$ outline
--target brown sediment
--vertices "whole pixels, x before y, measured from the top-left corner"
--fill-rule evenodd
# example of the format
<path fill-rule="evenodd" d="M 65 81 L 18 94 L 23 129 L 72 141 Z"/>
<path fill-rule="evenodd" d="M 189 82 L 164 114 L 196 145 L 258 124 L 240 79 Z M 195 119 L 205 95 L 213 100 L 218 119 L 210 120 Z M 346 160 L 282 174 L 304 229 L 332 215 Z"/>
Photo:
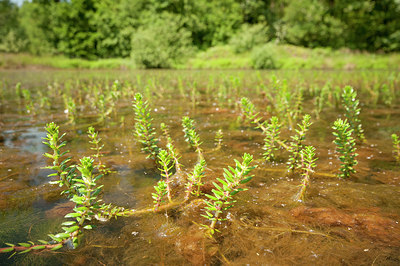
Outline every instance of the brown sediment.
<path fill-rule="evenodd" d="M 46 218 L 51 219 L 64 217 L 67 214 L 73 212 L 73 208 L 75 207 L 75 203 L 70 201 L 69 202 L 61 203 L 57 204 L 56 206 L 49 210 L 48 210 L 45 212 Z"/>
<path fill-rule="evenodd" d="M 383 216 L 385 214 L 380 214 L 378 208 L 361 209 L 345 211 L 330 207 L 312 208 L 301 206 L 291 210 L 290 213 L 296 219 L 308 223 L 321 226 L 336 227 L 345 227 L 353 229 L 360 237 L 367 237 L 375 241 L 386 243 L 395 246 L 400 246 L 400 217 L 396 215 L 396 219 Z"/>

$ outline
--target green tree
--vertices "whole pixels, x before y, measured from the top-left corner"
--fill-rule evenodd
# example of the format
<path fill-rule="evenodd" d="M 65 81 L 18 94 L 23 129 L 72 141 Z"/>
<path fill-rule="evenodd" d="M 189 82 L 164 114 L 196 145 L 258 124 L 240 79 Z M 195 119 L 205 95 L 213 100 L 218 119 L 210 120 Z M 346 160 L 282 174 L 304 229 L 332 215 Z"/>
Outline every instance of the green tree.
<path fill-rule="evenodd" d="M 192 50 L 190 32 L 181 26 L 177 18 L 171 14 L 167 13 L 163 13 L 161 16 L 149 18 L 149 22 L 142 26 L 133 34 L 132 41 L 132 56 L 137 65 L 149 68 L 168 68 L 181 61 L 191 54 Z"/>
<path fill-rule="evenodd" d="M 295 1 L 290 1 L 284 10 L 285 13 L 282 19 L 282 35 L 286 41 L 292 44 L 310 47 L 329 46 L 334 47 L 338 47 L 342 45 L 343 26 L 340 20 L 329 14 L 329 6 L 324 1 L 316 0 L 297 0 Z"/>

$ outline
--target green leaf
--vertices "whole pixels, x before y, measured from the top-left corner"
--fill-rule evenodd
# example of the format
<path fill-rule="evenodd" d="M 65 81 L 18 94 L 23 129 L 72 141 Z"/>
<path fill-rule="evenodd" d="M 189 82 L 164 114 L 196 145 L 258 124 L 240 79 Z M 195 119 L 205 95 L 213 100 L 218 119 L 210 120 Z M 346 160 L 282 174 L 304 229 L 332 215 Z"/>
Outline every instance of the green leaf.
<path fill-rule="evenodd" d="M 79 213 L 70 213 L 66 215 L 63 217 L 68 218 L 80 217 L 83 216 Z"/>
<path fill-rule="evenodd" d="M 69 228 L 68 227 L 65 231 L 68 233 L 71 233 L 79 229 L 79 226 L 73 226 Z"/>
<path fill-rule="evenodd" d="M 70 236 L 70 234 L 64 233 L 60 233 L 56 235 L 55 238 L 64 239 L 71 237 Z"/>
<path fill-rule="evenodd" d="M 63 245 L 61 244 L 59 244 L 55 246 L 50 250 L 54 251 L 59 249 L 63 247 Z"/>
<path fill-rule="evenodd" d="M 1 251 L 3 253 L 5 253 L 13 251 L 15 249 L 12 247 L 8 248 L 7 248 Z"/>
<path fill-rule="evenodd" d="M 70 226 L 77 223 L 75 222 L 77 221 L 68 221 L 61 224 L 65 226 Z"/>
<path fill-rule="evenodd" d="M 87 225 L 82 228 L 89 230 L 93 229 L 93 226 L 91 225 Z"/>
<path fill-rule="evenodd" d="M 18 253 L 21 254 L 27 253 L 31 251 L 31 249 L 29 249 L 25 250 Z"/>
<path fill-rule="evenodd" d="M 35 246 L 31 248 L 34 250 L 38 250 L 45 249 L 45 246 L 43 245 L 39 245 L 41 246 Z"/>
<path fill-rule="evenodd" d="M 27 248 L 31 247 L 31 244 L 25 243 L 18 243 L 19 245 L 25 247 L 29 247 Z"/>
<path fill-rule="evenodd" d="M 248 177 L 240 181 L 241 184 L 244 184 L 248 182 L 252 179 L 252 176 Z"/>

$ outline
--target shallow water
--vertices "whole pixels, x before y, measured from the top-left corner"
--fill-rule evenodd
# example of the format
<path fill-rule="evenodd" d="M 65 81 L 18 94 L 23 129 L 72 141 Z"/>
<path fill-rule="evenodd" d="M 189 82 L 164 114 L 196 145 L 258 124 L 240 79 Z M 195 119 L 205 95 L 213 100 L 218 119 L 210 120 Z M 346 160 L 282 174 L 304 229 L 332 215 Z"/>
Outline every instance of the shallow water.
<path fill-rule="evenodd" d="M 254 179 L 247 185 L 248 191 L 237 194 L 237 202 L 227 215 L 227 220 L 220 225 L 221 232 L 212 240 L 206 239 L 197 224 L 207 223 L 202 216 L 204 204 L 195 201 L 166 212 L 119 219 L 104 223 L 96 222 L 97 228 L 83 235 L 80 246 L 74 250 L 62 249 L 56 252 L 16 255 L 8 259 L 9 254 L 0 254 L 0 264 L 83 265 L 214 264 L 317 264 L 321 265 L 352 264 L 398 265 L 400 261 L 400 167 L 393 159 L 390 134 L 400 132 L 400 104 L 399 100 L 400 76 L 398 72 L 335 72 L 307 71 L 303 72 L 205 71 L 141 71 L 133 73 L 126 71 L 83 71 L 26 70 L 0 72 L 2 91 L 0 98 L 0 248 L 6 243 L 14 243 L 47 239 L 47 234 L 59 232 L 62 218 L 72 208 L 58 187 L 48 184 L 50 171 L 41 168 L 50 163 L 41 155 L 48 150 L 40 138 L 45 136 L 44 125 L 54 120 L 66 134 L 67 147 L 75 163 L 80 157 L 91 154 L 86 133 L 88 125 L 94 125 L 105 145 L 103 162 L 117 171 L 102 178 L 104 202 L 135 209 L 149 208 L 152 204 L 151 194 L 160 174 L 153 162 L 143 154 L 133 136 L 134 116 L 131 104 L 135 92 L 140 91 L 149 101 L 157 133 L 161 122 L 168 124 L 176 146 L 182 156 L 181 162 L 189 173 L 198 157 L 185 143 L 180 123 L 182 116 L 187 115 L 195 120 L 207 164 L 205 182 L 210 187 L 211 182 L 222 175 L 223 169 L 241 157 L 244 152 L 253 154 L 259 167 L 253 171 Z M 333 87 L 349 84 L 357 88 L 362 106 L 361 118 L 368 143 L 357 146 L 358 160 L 357 173 L 347 180 L 341 180 L 331 175 L 338 172 L 339 162 L 336 156 L 331 127 L 337 117 L 342 116 L 343 110 L 327 103 L 317 120 L 313 112 L 315 98 L 309 93 L 304 95 L 303 112 L 312 114 L 314 123 L 307 136 L 307 144 L 316 146 L 318 161 L 304 204 L 292 201 L 301 180 L 301 175 L 286 172 L 287 154 L 279 150 L 276 162 L 270 163 L 262 159 L 263 134 L 242 120 L 238 100 L 243 96 L 249 97 L 266 119 L 271 116 L 266 110 L 267 100 L 262 83 L 268 89 L 272 75 L 286 80 L 291 90 L 319 87 L 330 81 Z M 124 88 L 116 104 L 116 108 L 104 121 L 100 121 L 98 110 L 90 105 L 97 97 L 90 88 L 98 85 L 100 93 L 116 79 L 120 80 Z M 389 107 L 379 99 L 375 105 L 370 89 L 376 84 L 392 84 L 395 98 Z M 77 106 L 77 114 L 73 122 L 66 113 L 62 97 L 63 93 L 74 96 Z M 21 88 L 31 91 L 34 109 L 27 113 L 27 100 L 16 96 L 14 87 L 17 82 L 21 82 Z M 223 148 L 214 152 L 214 134 L 220 128 L 224 133 Z M 286 125 L 282 130 L 282 137 L 288 140 L 293 133 Z M 51 104 L 40 106 L 43 96 L 48 97 Z"/>

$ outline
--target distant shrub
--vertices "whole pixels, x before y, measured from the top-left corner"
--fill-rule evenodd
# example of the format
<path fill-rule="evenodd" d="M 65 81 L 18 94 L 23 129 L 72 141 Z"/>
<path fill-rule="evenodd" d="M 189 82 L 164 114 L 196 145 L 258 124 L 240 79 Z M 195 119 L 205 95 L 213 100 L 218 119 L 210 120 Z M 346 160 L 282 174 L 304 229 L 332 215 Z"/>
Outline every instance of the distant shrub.
<path fill-rule="evenodd" d="M 231 44 L 235 52 L 238 53 L 249 51 L 255 47 L 267 43 L 269 39 L 267 33 L 267 27 L 262 24 L 254 24 L 256 25 L 243 24 L 240 30 L 236 34 L 236 35 L 232 37 L 229 43 Z"/>
<path fill-rule="evenodd" d="M 15 53 L 23 51 L 25 49 L 27 42 L 18 37 L 17 33 L 13 30 L 10 30 L 6 36 L 0 41 L 0 52 L 4 52 Z"/>
<path fill-rule="evenodd" d="M 251 61 L 253 68 L 258 69 L 277 69 L 278 67 L 273 45 L 271 44 L 264 44 L 266 45 L 259 46 L 254 48 L 251 54 Z"/>
<path fill-rule="evenodd" d="M 168 15 L 157 18 L 141 27 L 133 34 L 132 41 L 132 57 L 137 65 L 138 67 L 153 68 L 170 68 L 175 64 L 181 62 L 193 52 L 191 36 L 190 32 L 180 26 L 175 17 Z"/>

